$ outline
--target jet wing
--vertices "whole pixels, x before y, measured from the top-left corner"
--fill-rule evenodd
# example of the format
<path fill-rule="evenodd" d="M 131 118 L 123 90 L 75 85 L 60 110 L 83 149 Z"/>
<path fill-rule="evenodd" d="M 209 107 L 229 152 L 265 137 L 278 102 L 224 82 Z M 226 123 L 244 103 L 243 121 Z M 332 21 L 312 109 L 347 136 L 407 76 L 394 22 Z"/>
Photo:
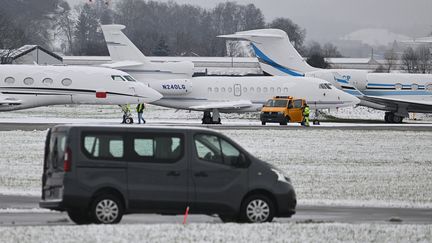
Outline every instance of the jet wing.
<path fill-rule="evenodd" d="M 22 103 L 22 101 L 20 100 L 18 100 L 12 97 L 5 96 L 4 94 L 0 93 L 0 105 L 18 105 Z"/>
<path fill-rule="evenodd" d="M 382 97 L 372 96 L 368 96 L 367 95 L 358 97 L 362 100 L 368 101 L 370 102 L 379 104 L 389 108 L 397 109 L 398 106 L 401 106 L 406 107 L 409 112 L 432 112 L 432 101 L 425 101 L 413 100 L 401 99 Z"/>
<path fill-rule="evenodd" d="M 138 66 L 143 64 L 144 63 L 133 61 L 121 61 L 119 62 L 103 64 L 100 66 L 116 69 L 123 68 L 127 67 Z"/>
<path fill-rule="evenodd" d="M 241 100 L 237 101 L 229 101 L 225 102 L 223 101 L 219 102 L 215 102 L 202 105 L 193 106 L 189 107 L 190 109 L 195 110 L 204 110 L 219 109 L 223 110 L 224 109 L 238 109 L 251 107 L 253 105 L 251 101 L 247 100 Z"/>

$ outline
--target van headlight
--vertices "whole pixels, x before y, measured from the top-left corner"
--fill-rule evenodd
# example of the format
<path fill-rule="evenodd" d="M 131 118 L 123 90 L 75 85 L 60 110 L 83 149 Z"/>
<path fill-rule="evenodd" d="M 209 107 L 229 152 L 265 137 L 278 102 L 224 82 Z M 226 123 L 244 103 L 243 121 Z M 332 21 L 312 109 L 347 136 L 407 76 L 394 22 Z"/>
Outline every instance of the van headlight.
<path fill-rule="evenodd" d="M 278 178 L 277 179 L 278 181 L 286 183 L 291 183 L 290 179 L 287 177 L 280 171 L 276 169 L 272 169 L 273 172 L 275 172 Z"/>

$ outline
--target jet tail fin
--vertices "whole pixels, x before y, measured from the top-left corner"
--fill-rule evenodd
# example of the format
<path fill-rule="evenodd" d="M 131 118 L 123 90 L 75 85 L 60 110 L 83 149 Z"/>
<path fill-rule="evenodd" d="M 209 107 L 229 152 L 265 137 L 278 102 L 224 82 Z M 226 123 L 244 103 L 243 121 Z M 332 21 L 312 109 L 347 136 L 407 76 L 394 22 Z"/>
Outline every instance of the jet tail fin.
<path fill-rule="evenodd" d="M 310 66 L 297 51 L 290 41 L 288 36 L 284 31 L 277 29 L 256 29 L 258 30 L 253 30 L 237 32 L 234 34 L 217 36 L 222 38 L 247 40 L 250 41 L 263 71 L 271 75 L 280 75 L 303 76 L 304 73 L 318 70 L 315 68 Z"/>
<path fill-rule="evenodd" d="M 126 28 L 124 25 L 102 25 L 101 27 L 104 35 L 111 58 L 113 62 L 128 61 L 134 61 L 142 63 L 148 62 L 148 60 L 145 56 L 129 39 L 121 30 Z"/>

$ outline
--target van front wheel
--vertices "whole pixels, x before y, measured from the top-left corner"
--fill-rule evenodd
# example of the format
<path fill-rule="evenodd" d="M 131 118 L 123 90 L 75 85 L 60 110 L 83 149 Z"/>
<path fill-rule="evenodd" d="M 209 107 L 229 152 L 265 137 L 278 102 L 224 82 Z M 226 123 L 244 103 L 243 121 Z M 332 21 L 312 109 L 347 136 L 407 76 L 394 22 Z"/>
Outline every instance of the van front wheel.
<path fill-rule="evenodd" d="M 93 202 L 91 209 L 91 214 L 93 222 L 97 224 L 115 224 L 121 221 L 123 214 L 123 206 L 119 199 L 113 195 L 108 194 L 102 195 L 97 197 Z"/>
<path fill-rule="evenodd" d="M 66 211 L 69 217 L 74 223 L 79 225 L 86 224 L 90 224 L 92 221 L 88 211 L 84 210 L 74 210 L 70 209 Z"/>
<path fill-rule="evenodd" d="M 273 220 L 275 212 L 275 207 L 273 201 L 264 195 L 256 194 L 258 195 L 252 195 L 245 199 L 242 205 L 241 210 L 242 219 L 247 222 L 252 223 L 257 223 L 270 222 Z"/>

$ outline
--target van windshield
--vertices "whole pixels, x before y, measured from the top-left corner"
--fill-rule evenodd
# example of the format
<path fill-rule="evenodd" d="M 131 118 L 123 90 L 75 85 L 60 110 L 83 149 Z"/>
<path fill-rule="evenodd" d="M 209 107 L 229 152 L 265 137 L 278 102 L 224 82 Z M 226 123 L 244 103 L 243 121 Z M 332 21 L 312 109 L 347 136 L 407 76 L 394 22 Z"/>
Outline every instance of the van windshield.
<path fill-rule="evenodd" d="M 288 100 L 268 100 L 266 104 L 264 105 L 267 107 L 286 107 L 287 105 Z"/>

